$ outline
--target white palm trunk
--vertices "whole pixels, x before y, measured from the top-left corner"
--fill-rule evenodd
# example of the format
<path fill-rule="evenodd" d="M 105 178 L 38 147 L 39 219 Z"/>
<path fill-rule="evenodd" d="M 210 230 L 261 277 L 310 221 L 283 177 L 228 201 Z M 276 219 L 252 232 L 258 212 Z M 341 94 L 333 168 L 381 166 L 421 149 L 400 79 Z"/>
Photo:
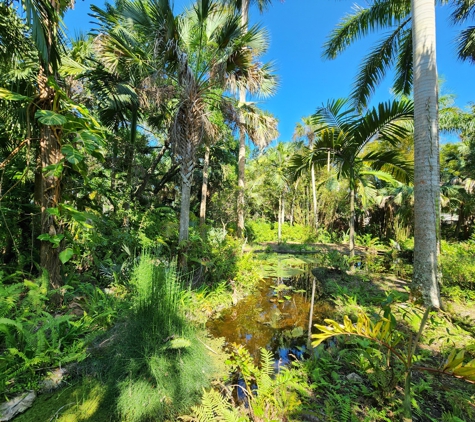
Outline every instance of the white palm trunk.
<path fill-rule="evenodd" d="M 246 151 L 245 144 L 246 136 L 243 129 L 240 129 L 239 136 L 240 143 L 239 144 L 238 167 L 238 184 L 237 207 L 237 236 L 241 238 L 244 234 L 245 224 L 245 219 L 244 215 L 245 211 L 245 155 Z M 241 7 L 241 22 L 243 27 L 247 32 L 249 10 L 250 0 L 243 0 Z M 242 88 L 240 91 L 239 96 L 240 102 L 243 103 L 246 101 L 246 90 Z"/>
<path fill-rule="evenodd" d="M 317 206 L 316 189 L 315 170 L 314 166 L 312 163 L 311 170 L 311 179 L 312 187 L 313 207 L 313 218 L 314 228 L 318 230 L 318 210 Z"/>
<path fill-rule="evenodd" d="M 438 282 L 437 248 L 439 232 L 439 188 L 440 175 L 439 168 L 438 114 L 438 92 L 437 81 L 435 21 L 435 6 L 433 0 L 412 0 L 413 44 L 414 114 L 415 123 L 414 144 L 415 157 L 414 192 L 415 222 L 414 241 L 414 272 L 412 290 L 416 299 L 422 299 L 426 305 L 440 308 L 440 298 Z"/>
<path fill-rule="evenodd" d="M 210 152 L 210 148 L 209 144 L 205 144 L 205 153 L 203 165 L 203 177 L 201 194 L 200 213 L 200 226 L 203 227 L 206 221 L 206 214 L 207 196 L 208 188 L 209 168 Z"/>

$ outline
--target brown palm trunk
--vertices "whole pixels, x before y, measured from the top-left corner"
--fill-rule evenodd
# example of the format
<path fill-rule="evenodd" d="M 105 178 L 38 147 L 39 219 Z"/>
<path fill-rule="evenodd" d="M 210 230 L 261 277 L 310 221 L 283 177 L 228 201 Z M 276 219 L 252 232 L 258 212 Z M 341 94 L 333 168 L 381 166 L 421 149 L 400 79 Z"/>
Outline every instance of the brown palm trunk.
<path fill-rule="evenodd" d="M 187 148 L 183 157 L 180 169 L 181 177 L 181 205 L 180 216 L 179 239 L 180 242 L 188 240 L 189 234 L 189 223 L 190 207 L 191 189 L 194 164 L 194 154 L 192 145 L 190 143 Z"/>
<path fill-rule="evenodd" d="M 61 152 L 60 133 L 60 127 L 42 125 L 41 130 L 39 149 L 37 173 L 35 177 L 35 202 L 40 208 L 40 224 L 41 234 L 46 234 L 52 237 L 61 234 L 62 230 L 61 226 L 57 218 L 47 210 L 51 208 L 56 208 L 59 204 L 61 197 L 60 174 L 50 167 L 59 164 L 63 157 Z M 54 289 L 58 289 L 63 284 L 61 279 L 59 254 L 61 250 L 61 246 L 57 247 L 48 240 L 40 240 L 40 265 L 48 274 L 50 286 Z M 42 110 L 52 110 L 55 95 L 54 89 L 47 86 L 47 78 L 41 70 L 38 79 L 38 103 Z M 54 300 L 59 303 L 60 299 L 58 294 Z"/>

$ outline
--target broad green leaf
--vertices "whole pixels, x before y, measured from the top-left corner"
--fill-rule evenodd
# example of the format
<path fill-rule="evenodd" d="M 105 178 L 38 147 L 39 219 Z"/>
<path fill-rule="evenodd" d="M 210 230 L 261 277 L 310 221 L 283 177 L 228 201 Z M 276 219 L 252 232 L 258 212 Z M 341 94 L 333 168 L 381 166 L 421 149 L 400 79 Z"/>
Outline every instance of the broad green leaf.
<path fill-rule="evenodd" d="M 72 146 L 72 145 L 68 144 L 62 147 L 61 151 L 64 155 L 66 157 L 67 161 L 74 165 L 76 165 L 82 161 L 84 160 L 84 156 L 76 149 Z"/>
<path fill-rule="evenodd" d="M 48 110 L 38 110 L 35 114 L 35 118 L 37 118 L 39 122 L 45 125 L 50 126 L 60 126 L 66 123 L 68 119 L 64 116 L 55 112 Z"/>
<path fill-rule="evenodd" d="M 60 261 L 64 264 L 70 260 L 73 257 L 74 253 L 73 249 L 69 248 L 64 249 L 59 255 L 59 257 Z"/>
<path fill-rule="evenodd" d="M 43 168 L 42 170 L 48 178 L 49 177 L 51 176 L 56 177 L 60 177 L 64 167 L 62 160 L 60 163 L 54 164 L 49 165 Z"/>
<path fill-rule="evenodd" d="M 3 88 L 0 88 L 0 99 L 1 99 L 9 101 L 19 101 L 30 100 L 30 98 L 29 97 L 18 94 Z"/>
<path fill-rule="evenodd" d="M 48 208 L 47 211 L 48 214 L 52 216 L 56 216 L 58 217 L 60 216 L 59 209 L 57 208 Z"/>

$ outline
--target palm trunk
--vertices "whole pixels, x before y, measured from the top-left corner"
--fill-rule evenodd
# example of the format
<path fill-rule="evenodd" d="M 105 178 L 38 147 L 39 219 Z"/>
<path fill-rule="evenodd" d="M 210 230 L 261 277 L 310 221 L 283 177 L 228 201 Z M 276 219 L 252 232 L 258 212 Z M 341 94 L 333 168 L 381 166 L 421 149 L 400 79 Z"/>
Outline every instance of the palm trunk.
<path fill-rule="evenodd" d="M 246 137 L 242 127 L 239 131 L 239 144 L 238 167 L 238 187 L 237 210 L 237 236 L 241 238 L 244 234 L 245 224 L 245 219 L 244 215 L 245 211 L 245 152 L 246 154 L 245 141 Z M 246 32 L 247 31 L 249 10 L 249 0 L 243 0 L 241 8 L 241 20 L 242 26 Z M 239 94 L 239 99 L 242 104 L 246 101 L 246 90 L 242 88 Z"/>
<path fill-rule="evenodd" d="M 61 196 L 60 177 L 55 171 L 44 171 L 47 167 L 59 164 L 63 157 L 61 153 L 60 134 L 60 129 L 57 127 L 44 125 L 41 129 L 41 135 L 39 147 L 38 164 L 37 174 L 35 178 L 35 202 L 40 208 L 41 234 L 47 234 L 52 237 L 61 234 L 62 230 L 59 222 L 57 218 L 49 213 L 47 209 L 56 208 L 59 204 Z M 42 240 L 40 246 L 40 266 L 47 271 L 51 288 L 56 289 L 60 288 L 63 284 L 61 279 L 59 254 L 62 247 L 53 248 L 54 244 L 47 240 Z M 45 110 L 52 110 L 54 107 L 54 100 L 55 94 L 53 89 L 47 86 L 47 78 L 41 70 L 38 79 L 39 105 Z M 56 295 L 53 301 L 60 302 L 60 296 Z"/>
<path fill-rule="evenodd" d="M 355 188 L 350 186 L 350 207 L 349 238 L 349 248 L 350 258 L 353 258 L 355 254 L 355 198 Z M 354 270 L 354 265 L 352 262 L 351 269 Z"/>
<path fill-rule="evenodd" d="M 285 221 L 285 198 L 283 194 L 282 193 L 281 210 L 281 219 L 282 225 Z"/>
<path fill-rule="evenodd" d="M 204 227 L 206 218 L 206 212 L 207 198 L 208 186 L 209 168 L 210 152 L 210 148 L 207 143 L 205 146 L 205 153 L 203 165 L 203 179 L 201 192 L 200 215 L 200 227 Z"/>
<path fill-rule="evenodd" d="M 188 240 L 189 234 L 189 225 L 190 207 L 191 191 L 192 179 L 194 167 L 194 152 L 191 142 L 186 147 L 185 151 L 182 151 L 183 155 L 180 169 L 181 179 L 181 202 L 180 217 L 179 238 L 179 242 Z"/>
<path fill-rule="evenodd" d="M 411 288 L 415 300 L 422 299 L 425 305 L 440 308 L 440 298 L 438 282 L 438 259 L 437 255 L 440 224 L 439 199 L 439 157 L 438 126 L 438 95 L 435 41 L 435 6 L 433 0 L 412 0 L 413 45 L 414 103 L 414 150 L 415 160 L 414 183 L 414 269 L 413 282 Z"/>
<path fill-rule="evenodd" d="M 282 196 L 279 196 L 278 213 L 277 218 L 278 216 L 278 243 L 282 242 L 281 241 L 282 225 L 281 217 L 282 215 L 281 211 L 282 201 Z"/>
<path fill-rule="evenodd" d="M 135 147 L 137 131 L 138 111 L 135 106 L 132 111 L 131 125 L 130 130 L 130 140 L 129 144 L 127 148 L 126 165 L 127 169 L 127 175 L 126 179 L 128 187 L 131 187 L 133 166 L 135 151 Z"/>
<path fill-rule="evenodd" d="M 239 238 L 243 237 L 244 233 L 245 220 L 244 216 L 245 208 L 245 155 L 246 151 L 245 140 L 245 134 L 243 129 L 240 129 L 239 134 L 239 144 L 238 167 L 238 186 L 237 209 L 237 235 Z M 245 90 L 241 90 L 240 95 L 240 101 L 245 103 L 246 99 L 246 94 Z"/>
<path fill-rule="evenodd" d="M 48 208 L 56 208 L 59 204 L 61 195 L 60 178 L 51 172 L 42 171 L 48 166 L 56 165 L 61 161 L 62 157 L 60 150 L 60 145 L 53 128 L 45 125 L 42 129 L 42 134 L 40 142 L 40 155 L 39 159 L 40 165 L 39 172 L 42 172 L 37 179 L 37 184 L 35 188 L 36 193 L 37 203 L 40 207 L 41 211 L 41 233 L 50 235 L 51 237 L 61 234 L 62 230 L 57 218 L 47 212 Z M 48 272 L 50 285 L 53 289 L 57 289 L 63 285 L 60 273 L 60 264 L 59 255 L 61 247 L 53 248 L 53 243 L 47 240 L 42 240 L 40 247 L 40 266 Z"/>
<path fill-rule="evenodd" d="M 313 206 L 314 228 L 317 229 L 318 227 L 318 217 L 317 200 L 316 196 L 315 177 L 315 171 L 314 166 L 312 163 L 311 170 L 312 191 L 313 201 Z"/>

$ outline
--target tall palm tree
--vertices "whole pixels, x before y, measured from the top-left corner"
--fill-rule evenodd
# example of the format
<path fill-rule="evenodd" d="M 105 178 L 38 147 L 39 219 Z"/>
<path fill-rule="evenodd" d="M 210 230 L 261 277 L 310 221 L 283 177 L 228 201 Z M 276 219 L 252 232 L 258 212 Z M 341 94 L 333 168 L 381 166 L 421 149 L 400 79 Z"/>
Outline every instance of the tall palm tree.
<path fill-rule="evenodd" d="M 313 164 L 317 167 L 323 167 L 327 165 L 328 159 L 328 150 L 331 149 L 332 157 L 332 164 L 337 170 L 337 177 L 347 179 L 349 183 L 350 205 L 350 237 L 349 242 L 350 256 L 354 256 L 355 234 L 355 199 L 358 185 L 369 176 L 384 180 L 390 180 L 391 176 L 402 181 L 409 182 L 411 175 L 411 165 L 401 156 L 397 150 L 381 151 L 367 148 L 370 143 L 380 141 L 385 141 L 395 146 L 399 138 L 406 136 L 411 127 L 406 124 L 412 121 L 413 115 L 412 103 L 407 101 L 382 103 L 362 115 L 354 108 L 350 107 L 347 100 L 341 99 L 329 102 L 326 106 L 318 108 L 312 119 L 317 128 L 316 133 L 316 141 L 312 147 L 293 158 L 293 169 L 297 172 L 309 167 Z"/>
<path fill-rule="evenodd" d="M 29 66 L 36 71 L 36 81 L 28 87 L 23 84 L 18 84 L 14 90 L 23 90 L 33 97 L 28 112 L 37 112 L 36 116 L 50 116 L 59 110 L 60 104 L 57 97 L 58 77 L 58 71 L 61 61 L 62 45 L 60 22 L 65 11 L 69 6 L 69 2 L 56 2 L 45 0 L 32 1 L 24 0 L 20 3 L 25 12 L 23 17 L 26 29 L 19 33 L 10 32 L 9 36 L 15 35 L 14 40 L 10 39 L 9 43 L 13 48 L 10 59 L 14 59 L 23 66 Z M 61 233 L 61 227 L 56 216 L 47 211 L 58 206 L 61 198 L 60 172 L 50 170 L 59 165 L 63 157 L 61 150 L 61 124 L 40 118 L 29 129 L 37 130 L 38 138 L 28 133 L 26 139 L 21 145 L 28 144 L 33 141 L 37 142 L 37 166 L 35 178 L 35 203 L 40 209 L 40 230 L 43 235 L 50 238 Z M 61 248 L 45 239 L 40 242 L 40 266 L 48 272 L 50 284 L 55 289 L 59 288 L 62 283 L 60 272 L 60 254 Z M 28 42 L 33 51 L 26 53 L 21 48 Z M 4 7 L 13 8 L 12 1 Z M 33 115 L 28 115 L 29 122 L 33 121 Z M 22 37 L 26 37 L 30 41 L 25 41 Z"/>
<path fill-rule="evenodd" d="M 414 181 L 414 273 L 411 287 L 413 294 L 417 297 L 421 296 L 425 305 L 440 309 L 440 296 L 438 282 L 438 247 L 440 227 L 440 186 L 438 123 L 438 98 L 437 69 L 435 43 L 435 6 L 433 0 L 412 0 L 414 99 L 414 160 L 415 164 Z"/>
<path fill-rule="evenodd" d="M 174 108 L 170 136 L 176 156 L 180 164 L 181 186 L 181 201 L 179 241 L 188 240 L 190 199 L 193 169 L 195 164 L 196 153 L 205 136 L 213 138 L 215 134 L 209 116 L 212 109 L 221 109 L 227 116 L 238 115 L 234 98 L 225 95 L 225 89 L 238 89 L 243 86 L 250 86 L 257 90 L 262 87 L 271 79 L 265 66 L 260 66 L 253 61 L 252 51 L 261 51 L 266 45 L 265 35 L 256 27 L 252 27 L 248 32 L 243 32 L 239 15 L 230 12 L 228 8 L 208 0 L 200 0 L 189 10 L 181 16 L 175 17 L 168 0 L 140 0 L 135 2 L 127 1 L 123 3 L 124 17 L 132 20 L 143 38 L 153 49 L 154 57 L 157 62 L 157 73 L 161 74 L 161 81 L 174 91 Z M 244 122 L 240 121 L 236 124 L 244 126 Z"/>
<path fill-rule="evenodd" d="M 309 148 L 312 148 L 313 144 L 315 140 L 315 133 L 316 127 L 312 123 L 311 117 L 302 117 L 302 123 L 297 123 L 294 133 L 294 139 L 303 137 L 307 139 Z M 311 175 L 312 192 L 313 208 L 313 223 L 316 230 L 318 227 L 318 210 L 316 194 L 315 175 L 315 168 L 313 162 L 310 169 Z M 328 161 L 327 166 L 329 172 L 329 165 L 330 151 L 328 151 Z"/>
<path fill-rule="evenodd" d="M 246 132 L 240 129 L 239 134 L 238 172 L 237 220 L 237 236 L 242 237 L 244 233 L 245 223 L 245 172 L 246 150 Z M 261 13 L 270 5 L 271 0 L 255 0 L 251 2 L 251 0 L 225 0 L 225 3 L 231 3 L 240 12 L 243 30 L 247 33 L 249 18 L 249 10 L 251 3 L 253 3 L 257 5 Z M 251 86 L 242 86 L 239 91 L 239 99 L 241 103 L 246 103 L 246 92 L 256 93 Z M 269 80 L 267 91 L 260 91 L 265 96 L 274 94 L 275 84 L 275 80 Z M 250 136 L 251 141 L 256 145 L 260 146 L 257 140 Z M 255 51 L 254 54 L 262 54 L 262 52 Z"/>

